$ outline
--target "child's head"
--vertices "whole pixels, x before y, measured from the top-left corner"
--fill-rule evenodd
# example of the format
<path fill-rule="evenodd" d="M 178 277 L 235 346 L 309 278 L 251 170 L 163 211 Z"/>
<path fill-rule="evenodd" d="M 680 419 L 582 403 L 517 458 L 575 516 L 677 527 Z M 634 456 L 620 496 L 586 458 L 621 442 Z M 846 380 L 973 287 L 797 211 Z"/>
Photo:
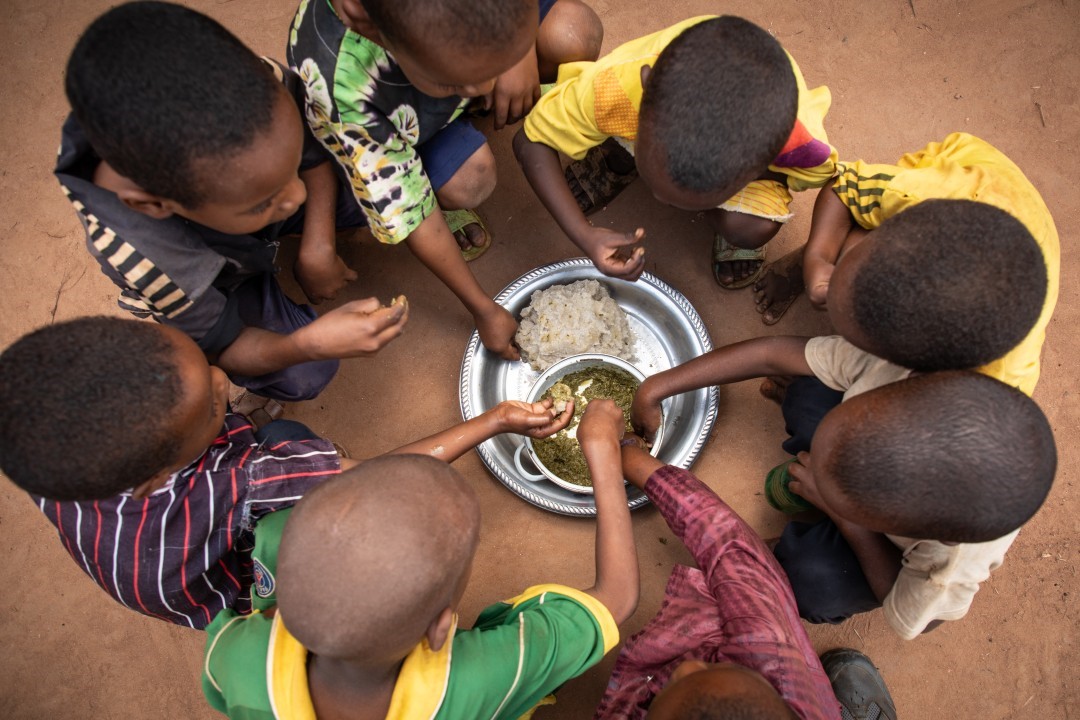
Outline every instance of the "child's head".
<path fill-rule="evenodd" d="M 466 481 L 450 465 L 426 456 L 400 455 L 374 458 L 312 490 L 298 503 L 285 528 L 280 547 L 277 580 L 279 609 L 290 631 L 307 649 L 318 655 L 373 664 L 398 662 L 425 636 L 437 651 L 447 639 L 455 609 L 464 591 L 478 541 L 480 517 L 476 496 Z"/>
<path fill-rule="evenodd" d="M 842 256 L 830 280 L 828 299 L 829 314 L 835 329 L 859 347 L 896 364 L 924 372 L 976 368 L 1004 355 L 1026 337 L 1041 313 L 1047 289 L 1047 266 L 1038 245 L 1023 224 L 1004 211 L 987 204 L 968 200 L 931 200 L 920 203 L 888 219 Z"/>
<path fill-rule="evenodd" d="M 726 16 L 701 22 L 685 30 L 662 51 L 650 72 L 643 69 L 643 91 L 635 153 L 640 174 L 659 201 L 687 210 L 702 210 L 716 207 L 748 183 L 761 175 L 781 151 L 796 124 L 798 89 L 793 67 L 783 48 L 767 31 L 739 17 Z"/>
<path fill-rule="evenodd" d="M 675 670 L 665 687 L 652 701 L 648 715 L 649 720 L 708 720 L 712 718 L 727 718 L 733 720 L 790 720 L 795 716 L 777 692 L 762 675 L 749 668 L 733 663 L 709 663 L 691 660 L 681 663 Z"/>
<path fill-rule="evenodd" d="M 539 14 L 536 0 L 390 0 L 335 0 L 334 5 L 344 23 L 355 31 L 372 38 L 391 53 L 412 85 L 425 94 L 434 97 L 460 96 L 475 97 L 487 94 L 492 90 L 495 78 L 521 60 L 536 41 Z"/>
<path fill-rule="evenodd" d="M 44 327 L 22 338 L 0 355 L 0 468 L 23 490 L 54 500 L 90 500 L 106 498 L 135 487 L 145 494 L 166 481 L 169 473 L 186 465 L 206 450 L 222 427 L 228 400 L 228 381 L 222 370 L 209 366 L 200 348 L 182 332 L 155 323 L 104 317 L 88 317 Z"/>
<path fill-rule="evenodd" d="M 303 143 L 302 121 L 296 104 L 275 75 L 275 71 L 214 20 L 188 9 L 167 3 L 139 2 L 118 6 L 96 19 L 79 39 L 68 62 L 65 87 L 73 112 L 95 152 L 130 185 L 116 193 L 130 207 L 158 219 L 176 214 L 227 234 L 251 233 L 294 214 L 307 197 L 298 173 Z"/>
<path fill-rule="evenodd" d="M 813 439 L 810 464 L 820 496 L 833 512 L 871 530 L 907 537 L 953 542 L 985 542 L 999 538 L 1020 527 L 1039 509 L 1049 491 L 1056 471 L 1056 449 L 1049 423 L 1037 405 L 1023 393 L 995 379 L 969 371 L 950 371 L 913 377 L 861 394 L 833 409 L 820 424 Z"/>

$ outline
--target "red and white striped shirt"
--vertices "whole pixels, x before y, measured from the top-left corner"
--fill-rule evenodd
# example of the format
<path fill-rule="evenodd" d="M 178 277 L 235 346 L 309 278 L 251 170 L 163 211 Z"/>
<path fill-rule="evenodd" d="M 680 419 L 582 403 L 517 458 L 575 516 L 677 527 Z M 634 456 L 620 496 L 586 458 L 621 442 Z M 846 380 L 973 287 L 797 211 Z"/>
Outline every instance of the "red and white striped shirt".
<path fill-rule="evenodd" d="M 222 608 L 232 608 L 244 614 L 250 611 L 249 591 L 253 575 L 251 552 L 254 546 L 253 526 L 262 515 L 294 505 L 308 490 L 341 471 L 339 457 L 329 440 L 285 441 L 270 447 L 258 447 L 251 424 L 242 415 L 228 414 L 221 433 L 200 458 L 170 477 L 166 485 L 140 501 L 127 492 L 105 500 L 82 502 L 61 502 L 34 497 L 45 516 L 57 527 L 62 542 L 77 564 L 114 599 L 135 611 L 173 623 L 202 630 Z"/>

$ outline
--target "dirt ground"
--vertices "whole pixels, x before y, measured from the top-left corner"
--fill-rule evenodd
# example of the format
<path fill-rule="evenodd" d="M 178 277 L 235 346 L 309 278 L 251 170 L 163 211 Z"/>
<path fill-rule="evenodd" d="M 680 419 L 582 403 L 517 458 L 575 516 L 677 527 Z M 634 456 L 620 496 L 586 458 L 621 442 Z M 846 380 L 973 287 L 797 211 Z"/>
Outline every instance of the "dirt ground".
<path fill-rule="evenodd" d="M 876 611 L 839 625 L 808 628 L 819 651 L 842 645 L 865 651 L 878 663 L 904 718 L 1076 717 L 1080 712 L 1080 649 L 1077 645 L 1077 559 L 1078 385 L 1075 361 L 1080 342 L 1067 328 L 1076 326 L 1080 299 L 1070 277 L 1080 266 L 1070 242 L 1080 211 L 1068 170 L 1080 148 L 1080 57 L 1073 46 L 1080 28 L 1080 4 L 1070 0 L 945 0 L 710 2 L 702 0 L 591 0 L 606 25 L 605 49 L 694 15 L 721 12 L 743 15 L 769 29 L 798 60 L 810 85 L 828 84 L 834 97 L 826 128 L 843 158 L 888 161 L 959 129 L 988 139 L 1018 163 L 1043 194 L 1063 238 L 1062 292 L 1043 355 L 1043 377 L 1036 395 L 1058 434 L 1060 465 L 1056 484 L 1044 508 L 1021 533 L 1005 564 L 980 591 L 968 617 L 911 642 L 899 641 Z M 5 481 L 0 484 L 0 549 L 4 580 L 0 585 L 0 692 L 7 717 L 214 717 L 199 691 L 203 635 L 134 614 L 108 599 L 69 559 L 52 528 L 22 493 Z M 89 313 L 117 313 L 114 288 L 87 255 L 80 226 L 51 174 L 61 124 L 68 110 L 62 89 L 63 64 L 80 30 L 111 4 L 105 0 L 67 0 L 43 4 L 8 1 L 0 4 L 0 56 L 4 68 L 0 114 L 0 287 L 5 288 L 0 323 L 0 347 L 40 325 Z M 404 249 L 378 248 L 368 235 L 358 235 L 340 248 L 360 277 L 341 300 L 406 293 L 414 308 L 406 334 L 373 359 L 348 361 L 324 395 L 287 411 L 362 457 L 377 454 L 460 420 L 457 389 L 460 360 L 472 328 L 465 310 Z M 474 453 L 455 463 L 481 494 L 484 524 L 474 575 L 464 601 L 463 620 L 471 620 L 482 606 L 542 580 L 585 586 L 592 584 L 592 522 L 553 516 L 518 499 L 490 476 Z M 825 333 L 828 321 L 801 300 L 774 329 L 761 326 L 747 291 L 723 292 L 708 271 L 709 237 L 702 219 L 658 205 L 637 185 L 619 198 L 594 222 L 648 230 L 648 270 L 680 289 L 703 315 L 716 346 L 765 333 Z M 748 382 L 721 389 L 721 419 L 694 470 L 767 537 L 778 535 L 783 520 L 759 496 L 764 472 L 782 459 L 780 414 Z M 473 269 L 492 294 L 532 267 L 579 254 L 533 197 L 510 152 L 511 130 L 489 135 L 499 163 L 500 183 L 483 211 L 498 240 Z M 219 19 L 259 52 L 281 58 L 295 0 L 198 0 L 187 3 Z M 644 509 L 633 518 L 642 568 L 642 602 L 623 634 L 637 631 L 657 610 L 672 563 L 690 561 L 654 510 Z M 563 689 L 557 705 L 537 717 L 588 718 L 603 689 L 615 655 Z M 812 196 L 797 199 L 797 216 L 774 243 L 774 257 L 806 238 Z"/>

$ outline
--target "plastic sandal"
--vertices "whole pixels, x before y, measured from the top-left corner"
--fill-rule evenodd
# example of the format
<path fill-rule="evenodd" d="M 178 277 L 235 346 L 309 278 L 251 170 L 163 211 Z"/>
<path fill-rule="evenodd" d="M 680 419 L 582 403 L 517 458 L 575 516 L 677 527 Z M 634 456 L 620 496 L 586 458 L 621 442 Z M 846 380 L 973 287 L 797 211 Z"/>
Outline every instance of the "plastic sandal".
<path fill-rule="evenodd" d="M 767 244 L 757 249 L 750 249 L 738 248 L 729 244 L 721 234 L 715 233 L 712 254 L 712 263 L 714 278 L 720 287 L 731 290 L 744 288 L 756 282 L 764 274 Z M 737 261 L 758 261 L 759 265 L 756 271 L 748 276 L 729 283 L 721 282 L 718 264 Z"/>
<path fill-rule="evenodd" d="M 473 224 L 479 225 L 487 239 L 483 245 L 478 247 L 473 246 L 466 250 L 461 251 L 462 256 L 466 262 L 470 262 L 480 257 L 491 247 L 492 237 L 485 224 L 476 211 L 467 209 L 442 211 L 451 233 L 455 234 L 467 226 Z"/>

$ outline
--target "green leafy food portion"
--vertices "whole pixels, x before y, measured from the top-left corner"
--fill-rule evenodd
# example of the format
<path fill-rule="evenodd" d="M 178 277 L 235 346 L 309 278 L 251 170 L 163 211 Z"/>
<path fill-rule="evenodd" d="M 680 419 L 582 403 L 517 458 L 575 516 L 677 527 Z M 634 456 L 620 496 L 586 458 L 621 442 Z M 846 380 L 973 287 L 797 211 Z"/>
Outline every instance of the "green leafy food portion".
<path fill-rule="evenodd" d="M 559 409 L 572 398 L 575 402 L 574 416 L 568 427 L 551 437 L 532 441 L 537 456 L 547 469 L 566 482 L 587 487 L 592 487 L 591 476 L 576 436 L 576 429 L 589 401 L 600 398 L 613 399 L 623 412 L 626 430 L 631 431 L 629 415 L 633 398 L 639 386 L 638 380 L 623 370 L 602 366 L 596 366 L 565 375 L 544 394 L 542 398 L 551 398 Z"/>

